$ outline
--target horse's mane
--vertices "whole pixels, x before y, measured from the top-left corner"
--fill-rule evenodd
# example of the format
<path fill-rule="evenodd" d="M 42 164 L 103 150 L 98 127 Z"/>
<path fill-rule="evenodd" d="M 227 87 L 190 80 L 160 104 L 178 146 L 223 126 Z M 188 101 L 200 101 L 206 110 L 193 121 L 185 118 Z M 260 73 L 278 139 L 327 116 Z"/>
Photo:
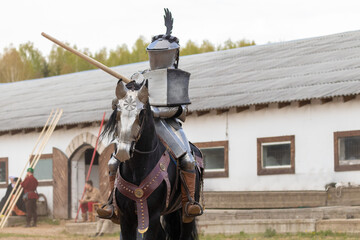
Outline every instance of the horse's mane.
<path fill-rule="evenodd" d="M 100 136 L 100 139 L 104 139 L 105 137 L 111 139 L 111 141 L 115 140 L 115 138 L 117 131 L 117 123 L 116 119 L 117 115 L 117 109 L 115 109 L 111 115 L 109 119 L 109 120 L 105 126 L 103 131 Z M 127 89 L 132 90 L 139 90 L 141 87 L 143 83 L 137 83 L 136 81 L 132 81 L 126 84 Z M 119 82 L 121 81 L 120 79 Z"/>
<path fill-rule="evenodd" d="M 117 118 L 117 109 L 115 109 L 111 115 L 108 122 L 106 124 L 103 131 L 102 132 L 100 136 L 100 138 L 101 140 L 105 138 L 106 137 L 110 139 L 111 139 L 112 142 L 115 138 L 115 134 L 117 131 L 116 116 Z"/>

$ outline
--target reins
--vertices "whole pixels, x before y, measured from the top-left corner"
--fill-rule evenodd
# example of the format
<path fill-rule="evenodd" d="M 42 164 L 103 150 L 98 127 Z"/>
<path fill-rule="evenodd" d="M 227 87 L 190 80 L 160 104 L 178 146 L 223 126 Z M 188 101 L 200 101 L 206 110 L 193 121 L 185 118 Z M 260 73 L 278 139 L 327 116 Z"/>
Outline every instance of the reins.
<path fill-rule="evenodd" d="M 159 141 L 158 139 L 157 144 L 153 150 L 147 151 L 143 151 L 139 150 L 134 147 L 133 150 L 135 152 L 141 154 L 148 154 L 152 153 L 156 151 L 159 145 Z"/>

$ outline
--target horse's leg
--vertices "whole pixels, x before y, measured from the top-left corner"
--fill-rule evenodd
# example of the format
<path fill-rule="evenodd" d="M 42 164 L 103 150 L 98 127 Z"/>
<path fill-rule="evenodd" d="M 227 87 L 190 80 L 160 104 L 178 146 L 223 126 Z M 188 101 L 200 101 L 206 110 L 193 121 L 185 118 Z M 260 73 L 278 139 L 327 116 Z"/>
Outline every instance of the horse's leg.
<path fill-rule="evenodd" d="M 175 240 L 179 240 L 181 233 L 181 223 L 182 225 L 181 216 L 181 209 L 174 212 L 168 214 L 163 217 L 164 227 L 167 239 Z"/>
<path fill-rule="evenodd" d="M 192 222 L 188 223 L 183 223 L 182 221 L 181 230 L 180 240 L 194 240 L 198 239 L 196 226 L 196 222 L 195 218 Z"/>

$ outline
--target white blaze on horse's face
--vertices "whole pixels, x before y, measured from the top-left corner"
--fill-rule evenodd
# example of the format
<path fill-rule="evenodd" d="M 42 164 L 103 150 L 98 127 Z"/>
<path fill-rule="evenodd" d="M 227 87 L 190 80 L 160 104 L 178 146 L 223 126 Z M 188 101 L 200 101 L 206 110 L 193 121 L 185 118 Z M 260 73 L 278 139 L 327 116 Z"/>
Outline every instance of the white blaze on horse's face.
<path fill-rule="evenodd" d="M 117 86 L 116 91 L 116 95 L 118 99 L 117 108 L 117 130 L 118 128 L 117 137 L 117 145 L 116 158 L 123 162 L 131 158 L 132 151 L 132 147 L 140 136 L 141 124 L 139 121 L 140 112 L 144 109 L 144 106 L 147 101 L 148 97 L 148 92 L 147 88 L 145 84 L 138 90 L 130 90 L 126 88 L 122 81 L 120 81 Z"/>

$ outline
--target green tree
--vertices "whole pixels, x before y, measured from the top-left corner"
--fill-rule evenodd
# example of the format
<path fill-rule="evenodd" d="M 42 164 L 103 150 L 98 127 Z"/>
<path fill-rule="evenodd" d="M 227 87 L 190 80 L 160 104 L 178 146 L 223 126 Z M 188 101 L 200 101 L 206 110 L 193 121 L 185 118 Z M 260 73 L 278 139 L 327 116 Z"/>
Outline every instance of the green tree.
<path fill-rule="evenodd" d="M 240 40 L 236 42 L 234 42 L 230 39 L 229 39 L 225 41 L 224 44 L 217 47 L 217 50 L 225 50 L 248 46 L 255 45 L 255 43 L 256 42 L 252 41 L 251 42 L 245 39 Z"/>
<path fill-rule="evenodd" d="M 185 46 L 186 47 L 181 47 L 180 50 L 180 55 L 182 56 L 196 54 L 201 53 L 199 46 L 194 42 L 190 40 L 188 40 Z"/>
<path fill-rule="evenodd" d="M 146 51 L 146 49 L 149 44 L 149 42 L 147 42 L 143 36 L 140 36 L 136 41 L 133 47 L 132 46 L 132 51 L 130 56 L 130 63 L 139 62 L 148 60 L 148 55 Z"/>
<path fill-rule="evenodd" d="M 215 46 L 208 40 L 203 40 L 203 41 L 200 47 L 200 50 L 202 53 L 207 52 L 211 52 L 215 51 Z"/>
<path fill-rule="evenodd" d="M 0 82 L 13 82 L 28 79 L 59 75 L 87 70 L 96 68 L 91 64 L 62 48 L 56 45 L 53 46 L 47 58 L 44 58 L 39 50 L 34 47 L 33 43 L 29 42 L 20 45 L 18 50 L 12 46 L 8 48 L 4 49 L 4 53 L 0 57 Z M 149 44 L 143 36 L 140 36 L 135 42 L 130 51 L 126 44 L 119 46 L 114 50 L 108 51 L 105 47 L 93 54 L 86 48 L 81 52 L 108 66 L 115 66 L 148 60 L 148 55 L 145 49 Z M 193 41 L 189 40 L 186 43 L 180 50 L 180 56 L 230 49 L 255 45 L 255 42 L 244 39 L 234 42 L 230 38 L 222 44 L 216 47 L 208 40 L 203 40 L 200 46 Z M 74 45 L 73 49 L 78 49 Z"/>
<path fill-rule="evenodd" d="M 106 61 L 108 66 L 116 66 L 126 64 L 131 62 L 131 54 L 126 44 L 122 44 L 124 45 L 119 46 L 114 50 L 110 50 L 109 57 Z"/>
<path fill-rule="evenodd" d="M 23 62 L 19 53 L 15 48 L 11 46 L 10 48 L 5 48 L 0 60 L 0 82 L 13 82 L 20 81 L 26 79 L 27 75 L 26 68 L 24 62 Z"/>
<path fill-rule="evenodd" d="M 52 49 L 48 58 L 48 62 L 50 74 L 51 76 L 64 74 L 82 71 L 96 68 L 89 63 L 70 52 L 58 46 L 54 45 Z M 86 49 L 82 51 L 82 52 L 87 55 L 91 55 L 88 49 Z M 77 49 L 76 45 L 72 47 L 77 50 Z"/>
<path fill-rule="evenodd" d="M 107 62 L 108 56 L 107 50 L 105 47 L 101 49 L 97 52 L 96 51 L 95 55 L 92 57 L 96 60 L 104 64 Z"/>
<path fill-rule="evenodd" d="M 45 58 L 44 58 L 39 50 L 34 47 L 33 43 L 29 42 L 28 43 L 22 44 L 19 47 L 19 53 L 25 68 L 26 75 L 25 78 L 27 79 L 40 78 L 46 76 L 47 76 L 47 70 L 45 69 L 47 66 Z"/>

